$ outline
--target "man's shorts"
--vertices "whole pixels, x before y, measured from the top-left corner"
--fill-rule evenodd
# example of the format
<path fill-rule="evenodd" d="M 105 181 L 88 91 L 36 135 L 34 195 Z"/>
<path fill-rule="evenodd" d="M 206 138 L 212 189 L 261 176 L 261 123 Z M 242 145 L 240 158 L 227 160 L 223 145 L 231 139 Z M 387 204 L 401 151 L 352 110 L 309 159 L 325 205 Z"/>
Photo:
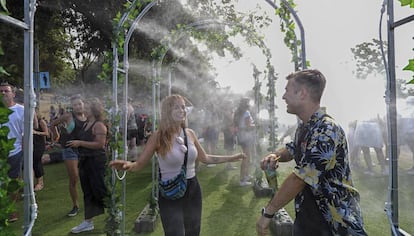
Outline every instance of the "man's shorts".
<path fill-rule="evenodd" d="M 78 160 L 78 154 L 74 149 L 70 148 L 64 148 L 62 154 L 63 160 Z"/>
<path fill-rule="evenodd" d="M 23 162 L 23 151 L 21 151 L 15 155 L 8 157 L 7 161 L 10 166 L 8 173 L 9 178 L 14 179 L 18 178 L 21 174 Z"/>

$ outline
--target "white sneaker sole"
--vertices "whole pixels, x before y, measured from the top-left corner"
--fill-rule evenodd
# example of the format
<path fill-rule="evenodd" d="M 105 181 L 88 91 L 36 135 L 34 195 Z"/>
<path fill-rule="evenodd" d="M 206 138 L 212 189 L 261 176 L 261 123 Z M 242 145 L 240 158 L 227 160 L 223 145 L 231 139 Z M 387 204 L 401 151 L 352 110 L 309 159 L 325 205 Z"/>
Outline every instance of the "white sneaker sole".
<path fill-rule="evenodd" d="M 94 226 L 90 227 L 89 227 L 81 229 L 73 229 L 72 228 L 71 233 L 76 234 L 83 232 L 91 231 L 94 230 Z"/>

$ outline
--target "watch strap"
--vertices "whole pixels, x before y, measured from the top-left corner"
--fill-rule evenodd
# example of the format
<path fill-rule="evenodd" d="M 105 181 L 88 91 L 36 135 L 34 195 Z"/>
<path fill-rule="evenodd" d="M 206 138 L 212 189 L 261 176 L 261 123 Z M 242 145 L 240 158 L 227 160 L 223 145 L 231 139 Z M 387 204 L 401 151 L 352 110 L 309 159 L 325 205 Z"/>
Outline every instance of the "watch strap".
<path fill-rule="evenodd" d="M 264 216 L 266 218 L 272 219 L 275 215 L 275 213 L 271 214 L 269 214 L 266 212 L 266 208 L 264 206 L 262 209 L 262 216 Z"/>

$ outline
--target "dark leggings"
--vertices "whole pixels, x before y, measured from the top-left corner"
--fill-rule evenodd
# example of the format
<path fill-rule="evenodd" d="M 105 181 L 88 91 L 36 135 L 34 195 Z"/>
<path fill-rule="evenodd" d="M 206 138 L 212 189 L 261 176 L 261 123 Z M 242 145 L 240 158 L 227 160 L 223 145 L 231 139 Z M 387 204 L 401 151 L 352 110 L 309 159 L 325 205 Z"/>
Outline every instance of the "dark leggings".
<path fill-rule="evenodd" d="M 90 156 L 82 157 L 79 161 L 79 174 L 83 196 L 85 212 L 84 211 L 85 219 L 90 219 L 96 216 L 104 213 L 104 198 L 108 196 L 108 192 L 105 183 L 105 178 L 106 158 L 104 154 L 100 156 Z"/>
<path fill-rule="evenodd" d="M 159 202 L 160 214 L 165 236 L 196 236 L 200 235 L 201 221 L 202 200 L 201 189 L 199 185 L 198 181 L 196 177 L 188 179 L 188 187 L 186 192 L 183 198 L 176 200 L 172 200 L 166 199 L 159 194 Z"/>
<path fill-rule="evenodd" d="M 39 178 L 43 176 L 44 174 L 44 170 L 42 162 L 42 156 L 45 150 L 45 147 L 43 146 L 39 147 L 34 147 L 33 156 L 33 164 L 34 174 L 36 178 Z"/>

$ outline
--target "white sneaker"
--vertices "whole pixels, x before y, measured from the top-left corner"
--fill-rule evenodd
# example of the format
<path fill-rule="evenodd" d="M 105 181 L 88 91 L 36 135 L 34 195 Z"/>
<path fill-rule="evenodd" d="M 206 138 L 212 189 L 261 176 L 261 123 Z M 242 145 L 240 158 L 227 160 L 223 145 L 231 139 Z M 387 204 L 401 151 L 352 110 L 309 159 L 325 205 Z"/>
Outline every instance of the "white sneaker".
<path fill-rule="evenodd" d="M 251 181 L 253 178 L 253 176 L 252 175 L 248 175 L 244 177 L 242 181 L 247 182 Z"/>
<path fill-rule="evenodd" d="M 210 167 L 215 167 L 217 165 L 215 164 L 207 164 L 207 167 L 212 168 Z"/>
<path fill-rule="evenodd" d="M 238 168 L 236 166 L 228 165 L 226 167 L 227 170 L 235 170 Z"/>
<path fill-rule="evenodd" d="M 240 181 L 240 186 L 244 187 L 245 186 L 250 186 L 252 183 L 248 181 Z"/>
<path fill-rule="evenodd" d="M 84 220 L 81 224 L 71 229 L 71 233 L 75 234 L 87 231 L 91 231 L 95 228 L 94 227 L 93 221 L 88 221 Z"/>
<path fill-rule="evenodd" d="M 369 176 L 373 176 L 376 174 L 371 170 L 367 170 L 363 172 L 365 173 L 364 174 Z"/>

